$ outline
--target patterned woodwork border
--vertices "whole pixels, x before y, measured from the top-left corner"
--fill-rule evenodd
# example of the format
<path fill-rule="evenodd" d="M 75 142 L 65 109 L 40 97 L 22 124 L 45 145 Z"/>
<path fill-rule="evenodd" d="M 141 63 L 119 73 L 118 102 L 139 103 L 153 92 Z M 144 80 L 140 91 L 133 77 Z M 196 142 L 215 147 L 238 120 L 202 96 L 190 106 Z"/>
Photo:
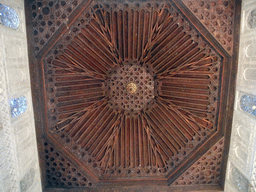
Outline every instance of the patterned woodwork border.
<path fill-rule="evenodd" d="M 45 147 L 44 151 L 45 155 L 46 170 L 47 186 L 50 187 L 58 187 L 56 188 L 63 187 L 91 187 L 92 183 L 84 176 L 68 161 L 57 151 L 47 142 L 44 142 L 44 147 Z"/>
<path fill-rule="evenodd" d="M 235 6 L 234 5 L 234 0 L 222 0 L 221 5 L 216 4 L 215 0 L 206 0 L 202 1 L 192 0 L 182 0 L 193 13 L 205 26 L 228 52 L 232 55 L 233 49 L 233 39 L 234 17 Z M 48 42 L 51 37 L 58 29 L 62 23 L 66 21 L 68 17 L 79 4 L 83 0 L 67 1 L 56 1 L 48 0 L 44 1 L 40 0 L 33 0 L 35 1 L 31 4 L 33 20 L 32 26 L 33 26 L 34 43 L 35 45 L 34 49 L 37 52 Z M 47 22 L 43 21 L 47 19 Z"/>
<path fill-rule="evenodd" d="M 224 138 L 222 138 L 208 151 L 197 161 L 171 185 L 188 185 L 207 184 L 219 184 L 220 180 L 221 165 L 223 158 L 223 156 Z"/>
<path fill-rule="evenodd" d="M 32 0 L 33 4 L 32 2 L 30 5 L 32 12 L 32 16 L 33 36 L 35 53 L 41 50 L 43 46 L 47 43 L 52 36 L 58 29 L 61 25 L 63 23 L 68 20 L 68 16 L 73 12 L 76 7 L 80 4 L 81 0 L 44 0 L 46 1 L 40 0 Z"/>
<path fill-rule="evenodd" d="M 233 55 L 233 43 L 234 23 L 235 13 L 234 15 L 235 9 L 235 0 L 223 0 L 219 1 L 213 0 L 182 0 L 185 4 L 190 10 L 204 25 L 219 42 L 226 50 L 228 52 Z"/>

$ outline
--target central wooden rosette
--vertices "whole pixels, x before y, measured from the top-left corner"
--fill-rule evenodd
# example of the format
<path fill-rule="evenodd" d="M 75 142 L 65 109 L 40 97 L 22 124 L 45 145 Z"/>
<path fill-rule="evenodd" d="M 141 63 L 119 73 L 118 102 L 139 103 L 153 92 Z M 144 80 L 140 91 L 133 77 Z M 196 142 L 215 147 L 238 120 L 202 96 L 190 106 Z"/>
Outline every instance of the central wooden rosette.
<path fill-rule="evenodd" d="M 109 88 L 109 94 L 112 102 L 114 106 L 122 110 L 137 111 L 143 109 L 154 97 L 154 82 L 153 77 L 147 69 L 140 65 L 134 64 L 136 65 L 125 65 L 117 69 L 112 71 L 110 75 Z"/>

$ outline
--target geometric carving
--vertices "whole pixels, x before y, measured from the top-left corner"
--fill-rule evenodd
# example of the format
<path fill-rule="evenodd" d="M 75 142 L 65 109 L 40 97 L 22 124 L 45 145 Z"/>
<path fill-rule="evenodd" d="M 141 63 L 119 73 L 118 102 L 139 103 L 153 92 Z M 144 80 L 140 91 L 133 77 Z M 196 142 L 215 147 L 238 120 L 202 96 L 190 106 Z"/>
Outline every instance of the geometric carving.
<path fill-rule="evenodd" d="M 31 4 L 30 3 L 32 14 L 32 21 L 34 48 L 35 52 L 37 52 L 42 49 L 46 42 L 48 42 L 51 37 L 57 30 L 61 25 L 63 22 L 67 21 L 67 17 L 73 12 L 76 7 L 80 4 L 81 0 L 67 0 L 63 1 L 47 0 L 41 1 L 43 0 L 33 0 Z"/>
<path fill-rule="evenodd" d="M 46 169 L 47 186 L 50 187 L 88 187 L 92 186 L 92 183 L 75 168 L 72 165 L 72 164 L 65 159 L 52 147 L 51 147 L 49 143 L 45 142 L 44 141 L 45 150 L 44 148 L 45 156 L 45 160 L 47 168 Z"/>
<path fill-rule="evenodd" d="M 223 157 L 224 138 L 223 138 L 219 141 L 196 162 L 172 184 L 175 185 L 182 185 L 213 184 L 218 184 L 220 181 L 220 177 L 221 165 Z"/>
<path fill-rule="evenodd" d="M 210 149 L 207 143 L 215 143 L 226 134 L 226 121 L 222 121 L 226 114 L 226 95 L 229 91 L 228 87 L 230 75 L 230 66 L 229 54 L 223 50 L 214 38 L 209 32 L 201 27 L 198 20 L 187 18 L 190 13 L 181 2 L 174 0 L 157 2 L 148 0 L 140 1 L 93 0 L 91 1 L 81 1 L 49 40 L 43 43 L 43 50 L 36 57 L 30 56 L 35 63 L 31 64 L 35 78 L 41 83 L 38 92 L 38 85 L 34 85 L 34 90 L 40 97 L 41 103 L 36 100 L 37 106 L 35 111 L 42 119 L 39 123 L 39 133 L 45 140 L 53 145 L 52 150 L 60 149 L 62 159 L 68 159 L 70 164 L 76 166 L 79 172 L 85 174 L 93 183 L 92 187 L 99 190 L 106 186 L 106 189 L 115 185 L 122 187 L 126 185 L 145 185 L 167 187 L 180 175 L 185 172 L 189 163 L 195 162 Z M 46 179 L 49 185 L 60 187 L 60 179 L 55 185 L 51 175 L 57 174 L 48 170 Z M 31 10 L 26 19 L 36 21 L 30 16 L 34 11 L 34 2 L 27 5 Z M 31 40 L 31 47 L 38 46 L 33 37 L 27 35 Z M 219 179 L 211 180 L 213 185 L 217 185 Z M 43 6 L 47 7 L 48 1 L 41 1 Z M 44 16 L 40 22 L 49 20 Z M 51 29 L 44 27 L 46 33 Z M 56 12 L 53 5 L 52 13 Z"/>
<path fill-rule="evenodd" d="M 19 26 L 20 21 L 17 13 L 15 10 L 7 6 L 0 3 L 0 24 L 5 25 L 3 26 L 9 27 L 15 29 L 17 29 Z"/>
<path fill-rule="evenodd" d="M 145 68 L 133 63 L 134 64 L 127 64 L 123 67 L 117 69 L 110 72 L 110 79 L 107 84 L 107 88 L 111 90 L 107 92 L 110 94 L 108 95 L 114 107 L 120 110 L 131 111 L 139 111 L 145 107 L 145 106 L 150 104 L 150 102 L 154 97 L 154 83 L 153 76 L 146 71 L 149 71 Z"/>
<path fill-rule="evenodd" d="M 220 69 L 222 61 L 220 56 L 209 45 L 186 19 L 172 4 L 161 3 L 158 7 L 154 6 L 150 7 L 145 3 L 140 3 L 140 10 L 135 3 L 128 6 L 124 3 L 120 3 L 116 9 L 114 3 L 109 2 L 107 5 L 95 2 L 79 16 L 71 27 L 69 32 L 62 37 L 43 60 L 44 64 L 46 88 L 48 105 L 49 133 L 69 149 L 72 154 L 89 167 L 96 176 L 102 179 L 153 177 L 164 177 L 180 165 L 185 158 L 191 155 L 193 150 L 201 145 L 217 131 L 216 124 L 218 113 L 218 102 Z M 134 90 L 127 89 L 131 83 L 135 85 Z M 138 12 L 132 11 L 137 7 Z M 85 154 L 85 158 L 80 154 Z M 154 16 L 154 20 L 150 19 Z"/>
<path fill-rule="evenodd" d="M 216 2 L 216 0 L 206 0 L 202 1 L 194 0 L 182 0 L 183 2 L 190 10 L 204 25 L 226 50 L 228 52 L 232 55 L 233 51 L 233 36 L 234 30 L 233 32 L 235 13 L 234 15 L 235 9 L 235 1 L 233 0 L 228 0 L 230 1 L 223 0 Z"/>

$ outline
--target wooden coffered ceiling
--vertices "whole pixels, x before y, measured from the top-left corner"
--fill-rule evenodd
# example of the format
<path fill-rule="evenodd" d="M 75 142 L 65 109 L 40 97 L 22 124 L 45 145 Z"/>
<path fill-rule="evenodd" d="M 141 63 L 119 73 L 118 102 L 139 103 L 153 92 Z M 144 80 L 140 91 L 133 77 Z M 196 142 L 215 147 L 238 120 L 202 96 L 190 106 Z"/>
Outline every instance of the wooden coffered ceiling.
<path fill-rule="evenodd" d="M 220 190 L 224 184 L 226 163 L 228 151 L 234 96 L 234 87 L 237 63 L 237 59 L 240 13 L 240 1 L 208 0 L 172 0 L 167 1 L 127 0 L 27 0 L 26 7 L 27 30 L 34 106 L 43 185 L 45 191 L 99 191 L 169 191 Z"/>

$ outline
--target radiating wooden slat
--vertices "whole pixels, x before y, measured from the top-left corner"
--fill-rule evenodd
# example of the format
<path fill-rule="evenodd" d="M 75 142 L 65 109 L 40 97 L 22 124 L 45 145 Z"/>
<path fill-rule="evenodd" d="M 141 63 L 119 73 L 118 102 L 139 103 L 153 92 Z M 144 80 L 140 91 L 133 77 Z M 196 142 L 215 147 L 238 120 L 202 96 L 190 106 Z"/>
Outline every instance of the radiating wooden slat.
<path fill-rule="evenodd" d="M 154 4 L 132 4 L 132 8 L 120 2 L 110 3 L 106 2 L 102 5 L 95 3 L 88 18 L 85 14 L 85 23 L 71 24 L 71 28 L 78 27 L 79 29 L 70 36 L 70 40 L 65 40 L 64 51 L 54 52 L 51 62 L 44 62 L 46 69 L 48 63 L 51 68 L 46 74 L 47 89 L 52 93 L 47 96 L 48 105 L 52 108 L 47 112 L 54 117 L 51 123 L 54 133 L 63 134 L 69 139 L 63 138 L 61 142 L 69 141 L 66 151 L 74 150 L 76 155 L 82 153 L 87 157 L 80 157 L 79 161 L 101 180 L 116 179 L 137 179 L 154 178 L 165 179 L 171 171 L 179 171 L 179 166 L 194 154 L 192 152 L 216 132 L 210 130 L 215 126 L 218 115 L 218 103 L 212 100 L 218 97 L 219 91 L 221 58 L 213 49 L 209 50 L 210 45 L 199 34 L 184 17 L 181 13 L 175 12 L 176 8 L 161 2 Z M 122 84 L 113 80 L 120 67 L 136 65 L 143 70 L 135 71 L 128 67 L 125 68 L 125 73 L 129 74 L 138 72 L 139 84 L 129 76 L 117 74 L 126 77 L 126 82 Z M 114 94 L 118 95 L 122 91 L 128 94 L 120 98 L 120 103 L 126 101 L 145 103 L 141 109 L 133 109 L 121 108 L 115 101 Z M 130 82 L 135 83 L 137 89 L 132 98 L 127 92 L 127 86 Z M 149 88 L 153 94 L 151 98 L 145 94 Z M 143 71 L 152 78 L 151 86 Z M 149 172 L 145 172 L 149 168 Z"/>

